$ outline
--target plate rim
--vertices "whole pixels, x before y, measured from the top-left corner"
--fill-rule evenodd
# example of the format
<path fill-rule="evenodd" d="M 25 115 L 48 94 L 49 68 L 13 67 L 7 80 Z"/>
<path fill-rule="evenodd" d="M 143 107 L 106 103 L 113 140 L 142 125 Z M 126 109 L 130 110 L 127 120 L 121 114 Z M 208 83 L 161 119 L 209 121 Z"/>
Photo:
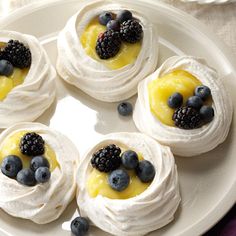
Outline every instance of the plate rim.
<path fill-rule="evenodd" d="M 170 5 L 159 1 L 151 0 L 139 0 L 136 2 L 143 2 L 154 5 L 156 9 L 160 5 L 166 12 L 166 13 L 170 12 L 173 14 L 177 14 L 179 18 L 184 18 L 183 25 L 190 26 L 200 33 L 205 35 L 207 39 L 211 41 L 221 54 L 223 60 L 227 62 L 227 64 L 231 65 L 231 72 L 236 78 L 236 64 L 235 57 L 228 46 L 227 46 L 205 25 L 195 18 L 189 14 Z M 217 206 L 207 212 L 203 217 L 187 228 L 178 233 L 179 236 L 188 236 L 191 232 L 191 235 L 200 235 L 204 233 L 224 217 L 224 216 L 230 209 L 235 204 L 236 188 L 236 177 L 234 182 L 227 192 L 225 193 L 223 198 L 217 203 Z M 67 0 L 66 2 L 63 0 L 42 0 L 39 2 L 33 2 L 28 5 L 22 7 L 13 11 L 6 16 L 0 18 L 0 30 L 18 19 L 23 17 L 35 11 L 54 6 L 61 4 L 66 4 L 74 2 L 87 2 L 93 0 Z M 4 229 L 0 229 L 0 232 L 7 233 L 6 236 L 10 236 Z M 129 1 L 127 0 L 122 0 L 124 3 Z"/>

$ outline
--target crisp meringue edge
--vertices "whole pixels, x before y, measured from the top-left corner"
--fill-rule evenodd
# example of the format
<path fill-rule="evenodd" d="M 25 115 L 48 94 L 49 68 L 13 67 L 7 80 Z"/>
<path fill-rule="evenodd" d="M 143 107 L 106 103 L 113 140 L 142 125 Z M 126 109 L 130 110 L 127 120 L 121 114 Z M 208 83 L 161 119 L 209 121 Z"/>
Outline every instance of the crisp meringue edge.
<path fill-rule="evenodd" d="M 47 224 L 52 222 L 56 220 L 61 217 L 61 216 L 68 206 L 76 196 L 76 191 L 77 187 L 76 178 L 77 171 L 79 164 L 80 160 L 80 155 L 78 150 L 74 143 L 65 135 L 58 131 L 49 127 L 48 126 L 41 123 L 35 122 L 20 122 L 4 130 L 0 135 L 0 144 L 7 137 L 16 132 L 22 130 L 31 130 L 35 132 L 40 129 L 44 130 L 49 131 L 56 134 L 61 138 L 65 139 L 67 144 L 70 144 L 70 148 L 74 151 L 75 151 L 77 159 L 76 157 L 74 161 L 75 162 L 76 168 L 74 168 L 74 183 L 72 184 L 73 192 L 68 200 L 68 201 L 63 207 L 60 213 L 56 214 L 55 217 L 54 217 L 49 220 L 44 221 L 40 222 L 35 220 L 31 218 L 22 217 L 17 214 L 18 213 L 14 214 L 14 212 L 10 212 L 1 207 L 0 208 L 2 210 L 9 215 L 13 217 L 18 218 L 25 220 L 29 220 L 39 225 Z M 0 175 L 4 175 L 1 172 L 0 170 Z M 18 184 L 16 180 L 15 180 L 17 184 Z"/>
<path fill-rule="evenodd" d="M 224 88 L 224 94 L 229 94 L 229 90 L 226 85 L 217 72 L 213 67 L 209 66 L 204 58 L 200 57 L 190 56 L 185 55 L 183 56 L 173 56 L 167 59 L 158 67 L 156 71 L 151 74 L 139 83 L 138 88 L 138 96 L 135 105 L 133 115 L 133 120 L 137 129 L 141 132 L 146 134 L 155 139 L 163 145 L 169 146 L 174 154 L 184 157 L 190 157 L 199 155 L 208 152 L 212 150 L 225 141 L 229 133 L 233 117 L 233 107 L 232 100 L 227 95 L 226 98 L 228 105 L 228 109 L 230 112 L 230 120 L 227 125 L 226 133 L 223 139 L 221 136 L 221 141 L 216 143 L 213 148 L 206 151 L 200 151 L 188 153 L 184 151 L 180 151 L 179 149 L 172 146 L 172 143 L 168 143 L 168 141 L 164 141 L 155 137 L 156 136 L 149 133 L 150 129 L 147 131 L 144 124 L 144 120 L 138 119 L 140 116 L 140 112 L 147 109 L 142 107 L 142 103 L 140 100 L 140 95 L 139 93 L 143 92 L 145 86 L 145 95 L 143 96 L 145 100 L 144 102 L 147 103 L 147 91 L 146 86 L 147 82 L 151 81 L 158 77 L 161 74 L 167 74 L 174 70 L 173 68 L 163 69 L 166 65 L 166 64 L 175 62 L 181 59 L 191 59 L 195 60 L 199 63 L 208 68 L 209 70 L 217 75 L 216 79 L 218 84 Z M 151 113 L 150 108 L 148 108 L 149 115 L 148 115 L 150 119 L 155 121 L 160 127 L 166 127 L 166 129 L 170 128 L 170 127 L 163 124 Z M 200 128 L 201 129 L 207 128 L 211 123 L 207 124 Z M 176 130 L 180 130 L 175 127 L 171 127 L 171 129 Z M 186 132 L 186 130 L 182 130 L 180 131 Z M 185 141 L 182 145 L 186 145 Z M 181 140 L 179 143 L 181 144 Z M 191 73 L 191 71 L 188 72 Z M 214 108 L 214 102 L 213 105 Z"/>
<path fill-rule="evenodd" d="M 56 68 L 57 72 L 61 79 L 62 79 L 66 82 L 76 87 L 90 96 L 95 99 L 104 102 L 118 102 L 123 100 L 128 99 L 137 94 L 138 81 L 136 85 L 127 92 L 127 91 L 122 93 L 118 96 L 113 97 L 109 96 L 104 96 L 96 95 L 96 91 L 91 91 L 88 89 L 82 88 L 78 85 L 77 81 L 73 81 L 71 78 L 72 76 L 73 78 L 72 73 L 68 72 L 65 65 L 63 65 L 62 60 L 60 57 L 60 55 L 59 51 L 62 50 L 61 46 L 58 41 L 57 45 L 58 51 L 58 56 L 56 64 Z M 154 61 L 154 62 L 151 69 L 149 67 L 149 72 L 145 74 L 147 76 L 152 73 L 154 72 L 157 67 L 158 62 L 159 58 L 159 45 L 157 29 L 153 26 L 153 35 L 154 35 L 157 42 L 157 45 L 154 52 L 156 54 L 156 58 L 152 60 Z M 88 7 L 86 6 L 91 6 L 100 2 L 105 2 L 101 0 L 97 0 L 95 1 L 90 1 L 87 3 L 82 5 L 83 8 Z M 79 10 L 68 20 L 66 25 L 65 26 L 62 31 L 66 28 L 68 23 L 73 19 L 71 18 L 75 18 L 75 22 L 77 22 L 77 20 L 79 13 L 83 10 Z M 112 1 L 111 0 L 107 0 L 107 4 L 112 4 L 110 5 L 119 4 L 125 4 L 125 2 L 121 1 L 121 3 Z M 126 67 L 128 67 L 133 64 L 130 64 L 126 66 L 117 70 L 118 71 L 125 68 Z M 139 83 L 143 78 L 144 80 L 144 75 L 140 81 L 139 79 Z M 141 71 L 142 75 L 145 72 Z M 88 57 L 90 56 L 84 55 Z"/>
<path fill-rule="evenodd" d="M 147 139 L 151 140 L 156 143 L 159 147 L 159 149 L 167 150 L 172 156 L 173 161 L 174 165 L 174 171 L 173 176 L 174 174 L 176 178 L 175 181 L 175 186 L 176 194 L 175 196 L 177 199 L 175 207 L 173 209 L 172 215 L 168 218 L 164 224 L 151 230 L 146 229 L 141 232 L 143 233 L 139 233 L 125 232 L 127 233 L 122 232 L 124 236 L 135 236 L 139 235 L 140 236 L 145 235 L 161 228 L 167 225 L 174 220 L 175 215 L 177 211 L 180 206 L 181 200 L 181 196 L 179 182 L 179 178 L 177 168 L 173 154 L 168 146 L 161 144 L 150 136 L 146 134 L 139 132 L 115 132 L 117 133 L 112 133 L 105 135 L 93 143 L 87 151 L 83 156 L 80 163 L 78 170 L 77 177 L 77 186 L 76 199 L 81 215 L 89 218 L 86 211 L 80 208 L 79 195 L 81 191 L 80 189 L 81 185 L 79 183 L 81 178 L 81 174 L 79 172 L 81 167 L 92 150 L 96 149 L 101 148 L 104 141 L 115 141 L 118 134 L 119 135 L 139 135 L 139 138 L 144 137 Z M 101 198 L 100 199 L 111 201 L 110 202 L 110 203 L 115 202 L 119 205 L 121 206 L 121 201 L 125 201 L 134 199 L 138 199 L 143 196 L 144 193 L 149 189 L 151 185 L 144 192 L 137 196 L 132 198 L 123 200 L 117 199 L 110 199 L 106 197 L 99 195 L 93 199 Z M 90 219 L 91 220 L 91 224 L 97 227 L 106 232 L 111 233 L 115 233 L 108 230 L 107 230 L 102 226 L 104 225 L 97 225 L 95 221 L 93 221 Z M 86 186 L 85 184 L 85 189 L 83 189 L 85 196 L 89 197 L 87 192 L 86 194 Z M 116 141 L 116 144 L 119 143 L 126 146 L 123 142 L 119 140 L 120 141 Z M 113 234 L 116 235 L 120 235 L 118 234 Z M 90 163 L 89 161 L 88 164 Z"/>
<path fill-rule="evenodd" d="M 14 39 L 21 40 L 19 41 L 23 40 L 23 43 L 28 45 L 28 42 L 34 40 L 34 42 L 38 44 L 39 47 L 42 52 L 45 59 L 45 64 L 46 64 L 50 65 L 50 69 L 49 74 L 50 72 L 50 78 L 54 84 L 57 76 L 57 74 L 55 69 L 51 63 L 46 51 L 35 36 L 29 34 L 21 33 L 16 31 L 6 30 L 0 30 L 0 37 L 5 38 L 9 38 L 9 40 L 11 36 L 16 37 L 12 39 Z M 15 124 L 15 123 L 26 122 L 31 122 L 35 120 L 39 117 L 52 105 L 56 98 L 56 90 L 52 90 L 50 95 L 50 99 L 47 99 L 47 103 L 44 107 L 44 109 L 42 109 L 36 113 L 31 113 L 29 117 L 28 115 L 27 118 L 8 123 L 9 122 L 4 122 L 0 121 L 0 130 L 5 129 Z M 33 62 L 32 60 L 27 76 L 25 78 L 23 83 L 13 88 L 9 93 L 14 93 L 16 89 L 17 90 L 21 89 L 21 87 L 27 84 L 27 78 L 30 73 L 33 69 L 32 66 Z M 0 106 L 1 108 L 1 103 L 4 103 L 4 102 L 7 98 L 7 97 L 2 101 L 0 101 Z M 5 103 L 8 102 L 8 100 L 5 102 Z M 5 36 L 1 36 L 1 35 L 5 35 Z M 54 87 L 56 86 L 51 86 Z"/>

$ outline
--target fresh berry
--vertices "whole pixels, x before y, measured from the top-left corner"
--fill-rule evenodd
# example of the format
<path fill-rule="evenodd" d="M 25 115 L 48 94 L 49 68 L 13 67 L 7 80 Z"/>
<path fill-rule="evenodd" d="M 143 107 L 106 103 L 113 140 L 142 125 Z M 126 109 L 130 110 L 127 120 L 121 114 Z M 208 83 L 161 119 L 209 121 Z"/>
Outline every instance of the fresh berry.
<path fill-rule="evenodd" d="M 204 101 L 211 96 L 211 91 L 209 87 L 202 85 L 201 86 L 197 86 L 194 93 L 196 97 L 197 96 L 199 97 Z"/>
<path fill-rule="evenodd" d="M 132 104 L 128 102 L 123 102 L 119 104 L 117 108 L 119 114 L 123 116 L 128 116 L 132 114 L 133 110 Z"/>
<path fill-rule="evenodd" d="M 109 172 L 119 168 L 119 167 L 121 163 L 120 152 L 121 154 L 121 149 L 117 146 L 113 144 L 111 144 L 101 149 L 94 153 L 92 158 L 91 161 L 92 166 L 97 169 L 101 172 Z"/>
<path fill-rule="evenodd" d="M 123 153 L 122 152 L 121 158 L 123 166 L 127 169 L 135 169 L 138 165 L 139 162 L 137 153 L 131 150 L 128 150 Z"/>
<path fill-rule="evenodd" d="M 23 169 L 18 172 L 17 177 L 17 181 L 21 184 L 28 186 L 34 186 L 36 183 L 35 177 L 35 173 L 30 169 L 26 169 L 28 168 L 24 169 Z"/>
<path fill-rule="evenodd" d="M 44 143 L 45 143 L 42 137 L 34 132 L 29 132 L 31 133 L 27 133 L 21 138 L 20 145 L 20 149 L 22 154 L 31 156 L 35 156 L 44 154 Z"/>
<path fill-rule="evenodd" d="M 13 72 L 14 68 L 12 64 L 8 61 L 3 59 L 4 60 L 0 60 L 0 75 L 7 76 L 11 76 Z"/>
<path fill-rule="evenodd" d="M 122 23 L 125 21 L 131 20 L 132 18 L 132 13 L 130 11 L 126 10 L 124 10 L 120 11 L 117 15 L 117 17 L 116 17 L 119 22 Z"/>
<path fill-rule="evenodd" d="M 168 105 L 169 107 L 174 109 L 179 107 L 181 106 L 183 102 L 183 98 L 182 94 L 181 94 L 177 92 L 173 94 L 169 97 L 168 101 Z"/>
<path fill-rule="evenodd" d="M 50 171 L 48 167 L 39 167 L 35 172 L 35 178 L 38 183 L 43 183 L 48 182 L 51 176 L 51 175 Z"/>
<path fill-rule="evenodd" d="M 130 182 L 130 177 L 126 171 L 122 169 L 118 169 L 113 171 L 112 171 L 108 178 L 109 186 L 110 184 L 111 188 L 115 190 L 120 192 L 127 188 Z"/>
<path fill-rule="evenodd" d="M 145 183 L 150 182 L 154 179 L 155 173 L 155 169 L 151 162 L 150 162 L 146 160 L 142 160 L 144 161 L 140 161 L 137 168 L 136 169 L 136 173 L 140 180 Z"/>
<path fill-rule="evenodd" d="M 205 105 L 203 106 L 202 106 L 199 112 L 202 119 L 204 123 L 209 123 L 214 117 L 214 109 L 210 106 Z"/>
<path fill-rule="evenodd" d="M 120 34 L 117 32 L 112 30 L 108 30 L 103 33 L 100 34 L 97 40 L 96 45 L 96 52 L 98 56 L 102 59 L 107 59 L 113 57 L 119 52 L 121 45 L 121 41 Z"/>
<path fill-rule="evenodd" d="M 47 167 L 49 168 L 50 166 L 48 160 L 43 156 L 37 156 L 33 157 L 30 163 L 30 168 L 34 171 L 35 171 L 40 167 Z"/>
<path fill-rule="evenodd" d="M 203 103 L 202 99 L 200 97 L 196 96 L 193 96 L 189 97 L 186 103 L 187 106 L 194 108 L 197 110 L 198 110 L 202 107 Z"/>
<path fill-rule="evenodd" d="M 17 156 L 13 155 L 8 155 L 10 156 L 5 157 L 2 162 L 1 166 L 1 170 L 3 174 L 11 178 L 15 178 L 20 170 L 22 169 L 22 163 L 21 159 Z"/>
<path fill-rule="evenodd" d="M 201 124 L 201 118 L 199 113 L 200 112 L 195 109 L 187 106 L 188 107 L 183 107 L 179 108 L 176 110 L 175 111 L 172 118 L 175 124 L 178 128 L 185 129 L 193 129 L 198 128 Z"/>
<path fill-rule="evenodd" d="M 73 235 L 78 236 L 83 236 L 88 232 L 89 228 L 89 223 L 87 219 L 83 217 L 76 217 L 71 223 L 71 233 L 72 231 Z"/>
<path fill-rule="evenodd" d="M 110 21 L 114 18 L 112 13 L 110 12 L 103 12 L 103 13 L 99 15 L 99 23 L 106 26 L 109 21 Z"/>
<path fill-rule="evenodd" d="M 142 39 L 143 31 L 142 27 L 138 21 L 134 20 L 128 20 L 123 22 L 120 27 L 120 31 L 121 39 L 126 42 L 131 43 L 135 43 L 141 40 Z"/>
<path fill-rule="evenodd" d="M 107 23 L 106 28 L 107 26 L 107 30 L 111 30 L 118 31 L 120 30 L 120 25 L 119 21 L 115 20 L 111 20 Z"/>
<path fill-rule="evenodd" d="M 5 48 L 2 49 L 0 54 L 0 58 L 3 59 L 7 60 L 11 62 L 13 66 L 20 68 L 26 68 L 30 66 L 31 64 L 31 53 L 29 49 L 22 43 L 17 40 L 10 40 L 7 44 Z"/>

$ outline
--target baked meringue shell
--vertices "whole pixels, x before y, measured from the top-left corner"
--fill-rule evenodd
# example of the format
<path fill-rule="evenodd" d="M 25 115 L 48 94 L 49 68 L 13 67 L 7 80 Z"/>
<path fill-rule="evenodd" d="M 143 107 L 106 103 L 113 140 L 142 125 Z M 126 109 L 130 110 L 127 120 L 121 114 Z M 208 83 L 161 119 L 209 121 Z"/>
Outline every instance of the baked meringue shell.
<path fill-rule="evenodd" d="M 120 101 L 128 98 L 136 94 L 138 82 L 154 71 L 157 65 L 158 55 L 158 39 L 156 29 L 143 15 L 142 8 L 134 3 L 130 4 L 123 4 L 122 1 L 115 1 L 116 3 L 108 1 L 100 1 L 89 1 L 83 4 L 78 12 L 70 18 L 65 27 L 60 33 L 58 39 L 58 50 L 57 71 L 62 78 L 67 82 L 75 86 L 96 99 L 103 101 L 110 102 Z M 115 70 L 111 70 L 107 68 L 100 62 L 93 59 L 87 55 L 80 41 L 80 37 L 88 23 L 102 12 L 107 11 L 117 12 L 123 9 L 128 9 L 132 11 L 134 17 L 138 19 L 143 28 L 143 36 L 141 50 L 135 62 L 122 68 Z"/>
<path fill-rule="evenodd" d="M 133 115 L 133 119 L 137 128 L 142 132 L 148 134 L 159 142 L 170 147 L 174 154 L 182 156 L 195 156 L 212 150 L 225 140 L 229 131 L 233 113 L 232 101 L 230 99 L 227 89 L 224 85 L 224 82 L 213 68 L 209 67 L 204 59 L 190 56 L 175 56 L 166 60 L 162 65 L 162 66 L 140 83 L 138 87 L 138 99 L 137 99 Z M 160 122 L 151 112 L 150 107 L 148 93 L 148 83 L 175 70 L 184 70 L 193 75 L 205 85 L 211 89 L 212 98 L 213 102 L 212 106 L 214 110 L 214 119 L 209 123 L 199 128 L 190 130 L 186 130 L 168 126 Z"/>
<path fill-rule="evenodd" d="M 115 133 L 105 136 L 93 147 L 87 152 L 79 166 L 77 178 L 78 189 L 77 196 L 77 202 L 82 216 L 86 216 L 98 227 L 105 231 L 115 235 L 132 236 L 143 235 L 162 227 L 172 221 L 176 210 L 181 200 L 179 191 L 177 170 L 173 155 L 168 147 L 160 145 L 153 139 L 141 133 Z M 151 184 L 144 192 L 137 196 L 132 198 L 123 200 L 115 199 L 111 199 L 99 195 L 92 199 L 88 194 L 86 188 L 86 184 L 88 176 L 92 169 L 90 162 L 93 153 L 99 149 L 111 143 L 129 148 L 141 153 L 145 159 L 151 161 L 156 170 L 156 174 Z"/>
<path fill-rule="evenodd" d="M 50 147 L 54 150 L 59 166 L 54 169 L 48 182 L 43 184 L 38 184 L 32 187 L 21 185 L 17 181 L 6 176 L 0 171 L 0 206 L 4 211 L 13 216 L 31 220 L 38 224 L 45 224 L 55 220 L 61 215 L 67 206 L 75 196 L 76 184 L 76 174 L 79 158 L 79 154 L 75 146 L 68 138 L 56 131 L 51 129 L 46 126 L 39 123 L 19 123 L 5 130 L 0 136 L 0 148 L 4 139 L 10 135 L 22 130 L 28 130 L 39 133 Z"/>
<path fill-rule="evenodd" d="M 30 68 L 28 73 L 23 83 L 17 86 L 10 91 L 7 96 L 3 101 L 0 101 L 0 128 L 6 128 L 19 122 L 28 121 L 32 121 L 39 117 L 52 103 L 54 101 L 56 93 L 55 86 L 56 71 L 51 64 L 46 52 L 37 39 L 33 36 L 12 31 L 1 30 L 0 35 L 1 41 L 6 42 L 11 39 L 18 40 L 28 46 L 31 52 L 32 60 Z"/>

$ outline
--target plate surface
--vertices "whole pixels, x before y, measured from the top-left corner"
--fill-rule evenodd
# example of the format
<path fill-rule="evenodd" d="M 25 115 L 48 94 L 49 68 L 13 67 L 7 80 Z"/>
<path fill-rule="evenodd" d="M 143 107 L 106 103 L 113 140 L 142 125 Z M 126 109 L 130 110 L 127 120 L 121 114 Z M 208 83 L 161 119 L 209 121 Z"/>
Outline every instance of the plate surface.
<path fill-rule="evenodd" d="M 229 209 L 235 203 L 236 189 L 236 174 L 235 170 L 236 162 L 235 154 L 236 150 L 236 134 L 235 125 L 236 121 L 234 117 L 230 133 L 226 141 L 216 149 L 199 157 L 188 158 L 176 157 L 179 174 L 182 202 L 176 214 L 174 221 L 167 226 L 150 234 L 151 235 L 188 236 L 200 235 L 218 221 Z M 160 37 L 160 59 L 159 64 L 172 55 L 190 54 L 196 56 L 204 57 L 210 65 L 216 68 L 225 81 L 231 93 L 232 99 L 236 101 L 235 89 L 236 85 L 236 72 L 235 58 L 231 53 L 206 27 L 190 16 L 182 12 L 153 0 L 145 1 L 145 9 L 141 0 L 136 0 L 135 4 L 143 10 L 158 29 Z M 37 121 L 48 125 L 64 133 L 76 144 L 82 156 L 88 146 L 100 136 L 111 132 L 130 131 L 137 131 L 131 118 L 124 119 L 118 116 L 115 103 L 110 104 L 97 101 L 71 86 L 66 84 L 58 78 L 57 83 L 57 100 Z M 82 1 L 74 0 L 57 0 L 51 2 L 46 6 L 41 3 L 35 3 L 18 11 L 1 21 L 1 29 L 13 30 L 35 35 L 45 47 L 54 66 L 57 58 L 56 40 L 57 34 L 64 26 L 69 17 L 79 9 Z M 53 235 L 62 236 L 71 235 L 69 230 L 69 220 L 79 214 L 74 200 L 60 218 L 54 222 L 46 225 L 37 225 L 29 221 L 11 217 L 0 210 L 0 235 L 32 236 L 37 235 L 44 236 Z M 92 228 L 89 235 L 108 235 L 98 229 Z M 134 104 L 136 96 L 129 100 Z M 131 1 L 123 0 L 128 5 Z"/>

